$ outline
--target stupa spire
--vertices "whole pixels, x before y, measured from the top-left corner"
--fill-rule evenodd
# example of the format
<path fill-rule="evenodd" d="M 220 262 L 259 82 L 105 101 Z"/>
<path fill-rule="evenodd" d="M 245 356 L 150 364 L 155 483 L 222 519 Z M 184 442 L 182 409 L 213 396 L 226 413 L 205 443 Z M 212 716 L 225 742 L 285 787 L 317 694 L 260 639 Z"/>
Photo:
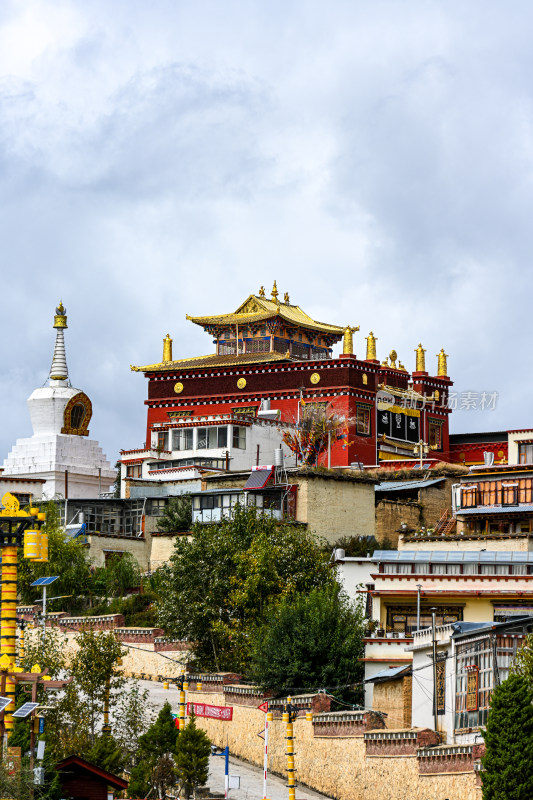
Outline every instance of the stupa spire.
<path fill-rule="evenodd" d="M 49 376 L 50 381 L 68 381 L 68 369 L 67 365 L 64 338 L 64 329 L 68 327 L 67 322 L 66 310 L 61 301 L 59 305 L 56 309 L 53 326 L 56 330 L 56 338 L 52 363 Z"/>

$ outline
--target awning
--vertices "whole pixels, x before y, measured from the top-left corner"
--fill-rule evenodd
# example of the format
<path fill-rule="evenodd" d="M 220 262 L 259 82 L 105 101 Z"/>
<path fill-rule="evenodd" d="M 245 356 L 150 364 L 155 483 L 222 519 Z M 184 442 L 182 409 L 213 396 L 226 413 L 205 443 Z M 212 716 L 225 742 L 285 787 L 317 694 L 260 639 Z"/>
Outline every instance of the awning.
<path fill-rule="evenodd" d="M 252 471 L 243 489 L 243 490 L 260 489 L 265 488 L 272 476 L 274 471 L 274 467 L 269 467 L 265 469 L 259 469 Z"/>

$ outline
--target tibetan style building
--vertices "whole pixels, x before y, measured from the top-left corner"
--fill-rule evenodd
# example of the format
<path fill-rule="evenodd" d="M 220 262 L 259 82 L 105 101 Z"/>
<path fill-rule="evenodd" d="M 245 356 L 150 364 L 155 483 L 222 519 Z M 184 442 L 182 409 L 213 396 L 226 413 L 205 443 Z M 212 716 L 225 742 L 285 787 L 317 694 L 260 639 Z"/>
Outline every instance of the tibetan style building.
<path fill-rule="evenodd" d="M 352 464 L 374 465 L 382 461 L 417 459 L 417 444 L 422 440 L 431 450 L 431 459 L 447 460 L 449 453 L 447 397 L 450 385 L 444 349 L 438 355 L 437 376 L 427 372 L 422 344 L 416 348 L 416 369 L 410 374 L 393 351 L 381 363 L 376 356 L 376 337 L 369 333 L 364 358 L 355 354 L 353 344 L 354 327 L 342 327 L 315 321 L 285 295 L 281 301 L 275 282 L 269 299 L 262 286 L 258 294 L 249 296 L 234 313 L 186 318 L 199 325 L 214 339 L 215 353 L 174 361 L 170 335 L 164 339 L 162 362 L 146 366 L 133 366 L 132 370 L 143 372 L 148 379 L 146 450 L 124 451 L 122 461 L 128 476 L 138 478 L 168 477 L 168 471 L 197 466 L 216 469 L 248 469 L 258 463 L 273 463 L 273 450 L 281 443 L 281 430 L 296 426 L 303 404 L 312 404 L 347 418 L 346 434 L 333 440 L 328 454 L 322 454 L 319 461 L 332 467 L 348 467 Z M 342 354 L 333 359 L 332 346 L 342 340 Z"/>

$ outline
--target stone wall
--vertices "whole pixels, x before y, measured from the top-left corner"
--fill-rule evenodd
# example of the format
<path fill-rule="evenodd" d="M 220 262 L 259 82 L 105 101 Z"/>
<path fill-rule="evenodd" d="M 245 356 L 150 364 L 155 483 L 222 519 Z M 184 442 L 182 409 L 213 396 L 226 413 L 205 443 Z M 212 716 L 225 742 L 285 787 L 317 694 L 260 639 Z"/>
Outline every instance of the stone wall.
<path fill-rule="evenodd" d="M 338 480 L 320 477 L 300 477 L 296 474 L 290 478 L 298 487 L 296 513 L 296 520 L 307 524 L 309 530 L 326 539 L 330 544 L 334 544 L 342 536 L 371 536 L 375 534 L 375 492 L 373 483 Z"/>
<path fill-rule="evenodd" d="M 375 510 L 375 535 L 379 544 L 387 542 L 395 549 L 398 545 L 400 527 L 403 522 L 410 528 L 417 528 L 421 523 L 421 506 L 417 503 L 413 501 L 402 501 L 383 499 L 377 503 Z"/>
<path fill-rule="evenodd" d="M 114 552 L 121 553 L 129 552 L 133 555 L 139 564 L 142 570 L 148 570 L 149 566 L 150 551 L 151 543 L 150 539 L 122 536 L 108 536 L 101 534 L 92 534 L 87 537 L 89 548 L 89 558 L 92 564 L 96 566 L 104 566 L 106 554 Z"/>
<path fill-rule="evenodd" d="M 454 483 L 457 483 L 457 478 L 447 478 L 437 484 L 433 484 L 424 488 L 419 491 L 419 501 L 421 505 L 421 518 L 422 524 L 426 527 L 434 527 L 440 518 L 444 510 L 447 509 L 451 512 L 451 488 Z"/>
<path fill-rule="evenodd" d="M 407 727 L 411 725 L 412 685 L 412 676 L 409 675 L 397 680 L 393 680 L 375 683 L 373 691 L 373 699 L 372 703 L 374 708 L 387 715 L 387 722 L 389 726 L 405 726 Z"/>
<path fill-rule="evenodd" d="M 371 794 L 372 800 L 445 800 L 481 800 L 473 765 L 475 754 L 470 746 L 471 756 L 460 753 L 462 766 L 468 766 L 467 770 L 437 774 L 420 771 L 419 748 L 426 752 L 436 743 L 434 732 L 423 729 L 406 731 L 362 730 L 374 721 L 372 714 L 365 724 L 356 723 L 361 732 L 355 734 L 349 730 L 355 720 L 347 720 L 345 729 L 334 736 L 321 734 L 320 714 L 307 721 L 302 714 L 294 722 L 296 781 L 339 800 L 363 800 Z M 264 713 L 250 706 L 233 703 L 233 722 L 197 718 L 197 724 L 204 729 L 213 743 L 219 746 L 229 746 L 230 753 L 258 765 L 263 765 L 263 740 L 256 735 L 264 729 Z M 275 716 L 269 727 L 269 770 L 280 775 L 286 775 L 286 757 L 285 724 Z M 226 689 L 224 693 L 189 692 L 191 701 L 227 706 Z M 438 757 L 453 762 L 454 753 Z M 367 752 L 368 742 L 372 742 L 373 754 Z M 405 753 L 397 752 L 406 749 L 411 752 Z"/>

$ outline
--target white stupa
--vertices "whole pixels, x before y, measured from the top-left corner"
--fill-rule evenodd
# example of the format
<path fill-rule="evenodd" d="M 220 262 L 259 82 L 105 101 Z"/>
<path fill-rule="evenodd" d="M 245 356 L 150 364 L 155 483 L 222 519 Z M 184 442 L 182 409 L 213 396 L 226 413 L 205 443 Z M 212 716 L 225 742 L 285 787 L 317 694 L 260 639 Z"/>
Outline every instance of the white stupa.
<path fill-rule="evenodd" d="M 43 478 L 46 482 L 43 486 L 43 497 L 48 499 L 55 498 L 95 498 L 102 492 L 108 491 L 116 476 L 98 443 L 88 438 L 88 427 L 92 414 L 92 404 L 87 395 L 71 385 L 68 375 L 64 339 L 64 330 L 67 326 L 66 310 L 61 302 L 56 311 L 53 326 L 56 330 L 56 340 L 52 364 L 46 385 L 33 391 L 27 400 L 33 429 L 33 437 L 18 439 L 4 463 L 3 475 L 32 478 Z"/>

